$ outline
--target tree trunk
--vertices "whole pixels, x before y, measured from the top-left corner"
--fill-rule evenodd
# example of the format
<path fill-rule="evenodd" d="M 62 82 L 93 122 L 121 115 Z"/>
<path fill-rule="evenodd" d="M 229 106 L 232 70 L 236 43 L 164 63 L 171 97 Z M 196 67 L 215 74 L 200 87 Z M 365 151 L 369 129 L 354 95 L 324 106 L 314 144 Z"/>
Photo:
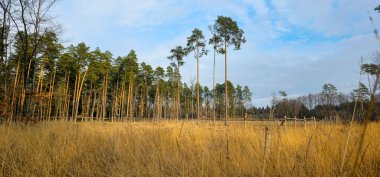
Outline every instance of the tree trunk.
<path fill-rule="evenodd" d="M 48 119 L 50 122 L 52 109 L 52 103 L 54 90 L 55 82 L 56 70 L 55 68 L 53 75 L 53 77 L 51 81 L 49 93 L 49 102 L 48 104 L 49 108 L 48 115 Z"/>
<path fill-rule="evenodd" d="M 147 79 L 146 81 L 146 87 L 145 94 L 146 92 L 145 101 L 146 114 L 145 118 L 149 118 L 150 117 L 149 112 L 150 112 L 149 109 L 150 111 L 149 96 L 149 84 Z M 144 113 L 143 116 L 144 118 Z"/>
<path fill-rule="evenodd" d="M 140 92 L 140 100 L 139 113 L 139 117 L 142 118 L 144 117 L 144 108 L 145 110 L 144 106 L 145 102 L 144 104 L 144 98 L 143 94 L 144 96 L 142 89 Z"/>
<path fill-rule="evenodd" d="M 107 99 L 108 83 L 108 73 L 107 73 L 104 80 L 103 93 L 103 105 L 102 109 L 103 111 L 103 116 L 102 114 L 103 121 L 106 117 L 106 112 L 107 114 L 106 107 Z"/>
<path fill-rule="evenodd" d="M 65 119 L 68 120 L 69 112 L 70 96 L 69 88 L 70 78 L 70 70 L 67 77 L 66 89 L 65 96 L 65 102 L 64 100 L 65 104 L 64 110 L 65 112 Z"/>
<path fill-rule="evenodd" d="M 90 118 L 91 118 L 91 122 L 92 120 L 93 122 L 95 109 L 97 97 L 97 93 L 95 90 L 94 92 L 93 105 L 92 106 Z"/>
<path fill-rule="evenodd" d="M 128 95 L 127 102 L 127 106 L 126 115 L 128 119 L 129 117 L 129 113 L 131 104 L 130 106 L 130 101 L 131 97 L 130 99 L 131 93 L 131 82 L 129 82 L 128 89 Z"/>
<path fill-rule="evenodd" d="M 199 124 L 200 114 L 200 92 L 199 94 L 200 90 L 199 77 L 199 47 L 197 47 L 197 55 L 196 53 L 197 57 L 197 121 Z"/>
<path fill-rule="evenodd" d="M 215 124 L 216 115 L 216 111 L 215 107 L 216 109 L 215 93 L 215 68 L 216 62 L 215 64 L 216 56 L 216 50 L 214 49 L 213 65 L 213 94 L 212 92 L 213 96 L 213 120 Z"/>
<path fill-rule="evenodd" d="M 227 46 L 226 41 L 224 41 L 225 55 L 225 125 L 227 125 L 228 113 L 228 88 L 227 79 L 228 81 L 227 76 L 228 76 L 227 71 L 228 71 L 227 68 L 228 68 L 227 63 Z"/>
<path fill-rule="evenodd" d="M 18 62 L 16 70 L 16 74 L 15 78 L 14 83 L 12 94 L 11 106 L 10 113 L 10 117 L 9 122 L 12 122 L 13 121 L 14 111 L 14 104 L 16 97 L 16 89 L 18 86 L 19 74 L 20 62 Z"/>
<path fill-rule="evenodd" d="M 71 118 L 72 116 L 71 120 L 75 120 L 74 113 L 75 115 L 76 101 L 76 96 L 78 84 L 79 76 L 80 76 L 79 74 L 79 70 L 75 80 L 74 90 L 73 94 L 72 103 L 72 107 Z"/>
<path fill-rule="evenodd" d="M 156 90 L 154 104 L 154 114 L 153 112 L 154 116 L 153 114 L 154 120 L 155 118 L 157 122 L 159 118 L 158 114 L 159 116 L 159 107 L 158 103 L 159 99 L 158 93 L 159 89 L 159 79 L 157 79 L 156 86 Z"/>

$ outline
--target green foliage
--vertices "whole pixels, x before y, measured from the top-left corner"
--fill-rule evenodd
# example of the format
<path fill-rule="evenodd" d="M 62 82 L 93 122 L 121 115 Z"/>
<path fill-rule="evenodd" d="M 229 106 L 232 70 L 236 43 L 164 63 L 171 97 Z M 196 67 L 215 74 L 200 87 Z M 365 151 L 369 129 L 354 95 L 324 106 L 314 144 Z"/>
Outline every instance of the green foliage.
<path fill-rule="evenodd" d="M 167 79 L 168 77 L 168 82 L 174 82 L 175 80 L 175 73 L 173 69 L 173 67 L 169 66 L 166 68 L 166 75 L 165 75 Z"/>
<path fill-rule="evenodd" d="M 179 84 L 181 77 L 179 68 L 185 63 L 183 59 L 188 53 L 188 51 L 184 48 L 181 46 L 177 46 L 173 49 L 171 49 L 171 55 L 167 57 L 171 62 L 171 66 L 175 68 L 175 72 L 173 74 L 176 79 Z"/>
<path fill-rule="evenodd" d="M 202 31 L 196 28 L 192 31 L 192 35 L 187 38 L 187 49 L 186 49 L 188 53 L 195 51 L 194 56 L 195 54 L 195 58 L 202 57 L 203 55 L 207 55 L 207 50 L 205 49 L 206 41 L 202 32 Z"/>
<path fill-rule="evenodd" d="M 370 93 L 367 87 L 367 86 L 360 82 L 358 88 L 353 90 L 353 96 L 358 99 L 361 100 L 368 100 L 370 95 Z"/>
<path fill-rule="evenodd" d="M 89 47 L 87 47 L 84 43 L 80 43 L 76 46 L 71 45 L 65 50 L 67 51 L 63 54 L 61 56 L 58 60 L 57 67 L 59 72 L 64 73 L 70 73 L 74 75 L 79 71 L 86 68 L 88 65 L 88 63 L 92 56 L 90 52 L 89 51 Z"/>
<path fill-rule="evenodd" d="M 337 88 L 333 85 L 329 83 L 325 83 L 323 86 L 322 95 L 324 95 L 325 98 L 328 105 L 334 105 L 334 98 L 336 94 L 337 96 Z"/>
<path fill-rule="evenodd" d="M 27 37 L 30 41 L 34 40 L 35 35 L 28 35 L 26 38 L 25 33 L 26 32 L 20 31 L 15 35 L 15 40 L 13 44 L 13 51 L 14 51 L 10 57 L 11 62 L 12 62 L 15 64 L 12 66 L 16 67 L 17 63 L 20 62 L 20 65 L 25 67 L 26 66 L 30 63 L 27 62 L 26 64 L 24 60 L 25 59 L 24 56 L 28 56 L 27 57 L 29 60 L 33 54 L 34 45 L 31 43 L 25 44 L 25 41 Z M 34 58 L 34 63 L 36 59 Z M 26 50 L 27 48 L 27 52 Z"/>
<path fill-rule="evenodd" d="M 108 51 L 104 53 L 99 50 L 101 49 L 97 48 L 96 47 L 95 51 L 91 52 L 91 56 L 89 60 L 89 66 L 90 70 L 88 72 L 87 76 L 91 82 L 94 82 L 105 76 L 105 75 L 109 73 L 112 67 L 111 62 L 112 58 L 112 54 L 109 52 Z"/>
<path fill-rule="evenodd" d="M 161 67 L 157 67 L 154 72 L 155 78 L 158 79 L 162 79 L 162 78 L 165 74 L 165 72 L 163 68 Z"/>
<path fill-rule="evenodd" d="M 284 91 L 279 91 L 279 95 L 285 98 L 286 96 L 287 98 L 287 93 Z"/>
<path fill-rule="evenodd" d="M 177 71 L 181 65 L 182 66 L 185 63 L 183 59 L 188 53 L 188 51 L 184 48 L 181 46 L 177 46 L 173 49 L 171 49 L 171 55 L 167 57 L 171 62 L 172 63 L 170 63 L 172 67 L 176 68 Z"/>
<path fill-rule="evenodd" d="M 244 86 L 243 93 L 243 99 L 246 105 L 246 107 L 249 107 L 249 105 L 252 101 L 252 93 L 248 86 Z"/>
<path fill-rule="evenodd" d="M 372 75 L 375 75 L 379 73 L 379 66 L 375 64 L 363 64 L 361 67 L 362 72 Z"/>
<path fill-rule="evenodd" d="M 203 98 L 208 101 L 210 101 L 212 97 L 212 90 L 211 90 L 206 86 L 204 86 L 202 90 L 203 90 Z"/>
<path fill-rule="evenodd" d="M 185 113 L 190 115 L 190 107 L 196 108 L 196 94 L 193 82 L 190 88 L 187 83 L 181 83 L 180 67 L 185 64 L 184 58 L 192 51 L 197 59 L 207 54 L 206 45 L 206 40 L 202 31 L 195 28 L 187 39 L 187 47 L 177 46 L 170 50 L 170 54 L 167 58 L 171 61 L 167 68 L 158 67 L 154 69 L 148 64 L 144 62 L 139 64 L 136 52 L 132 50 L 124 57 L 115 57 L 108 51 L 103 51 L 98 48 L 92 50 L 84 43 L 63 47 L 56 33 L 49 31 L 37 35 L 31 34 L 26 35 L 22 31 L 16 34 L 12 46 L 13 52 L 5 67 L 1 62 L 1 68 L 6 68 L 5 72 L 9 78 L 4 79 L 7 85 L 13 85 L 16 74 L 17 63 L 21 64 L 18 78 L 20 83 L 25 74 L 25 67 L 30 66 L 30 75 L 27 87 L 28 94 L 32 94 L 30 108 L 37 107 L 32 111 L 32 115 L 44 116 L 45 112 L 52 116 L 61 116 L 68 118 L 77 116 L 106 117 L 114 116 L 120 118 L 126 116 L 126 109 L 130 110 L 129 115 L 135 117 L 152 115 L 154 104 L 158 101 L 162 114 L 172 118 L 171 112 L 175 111 L 174 104 L 178 104 L 180 112 L 178 116 L 183 117 Z M 234 45 L 236 50 L 240 49 L 240 44 L 245 42 L 242 30 L 237 28 L 237 23 L 227 18 L 214 25 L 212 38 L 208 42 L 215 50 L 222 51 L 222 42 L 225 41 L 227 45 Z M 218 114 L 222 116 L 225 103 L 224 85 L 218 84 L 215 90 L 215 100 L 213 100 L 213 91 L 206 86 L 197 85 L 199 89 L 200 110 L 206 111 L 199 116 L 210 115 L 213 101 L 217 102 Z M 235 116 L 237 107 L 241 108 L 250 104 L 252 94 L 248 87 L 239 85 L 235 88 L 232 82 L 227 82 L 229 93 L 228 97 L 230 114 Z M 31 41 L 39 39 L 37 48 L 33 42 L 28 42 L 28 47 L 25 46 L 25 36 Z M 17 87 L 15 100 L 19 99 L 21 89 Z M 30 64 L 24 61 L 25 55 L 29 57 Z M 41 89 L 36 92 L 36 85 Z M 4 93 L 0 98 L 5 100 Z M 159 95 L 159 100 L 154 99 Z M 29 48 L 25 54 L 25 48 Z M 43 102 L 38 100 L 43 98 Z M 186 104 L 182 101 L 187 100 Z M 127 99 L 131 101 L 127 103 Z"/>
<path fill-rule="evenodd" d="M 337 94 L 337 90 L 335 86 L 329 83 L 325 83 L 323 86 L 322 94 L 323 93 L 325 95 L 332 95 L 330 96 L 335 95 Z"/>
<path fill-rule="evenodd" d="M 51 72 L 53 71 L 55 66 L 56 60 L 58 60 L 61 55 L 61 53 L 64 48 L 59 42 L 59 40 L 56 34 L 56 33 L 49 31 L 50 32 L 46 32 L 42 38 L 38 49 L 38 53 L 40 54 L 40 61 L 45 64 L 44 65 L 45 69 Z"/>
<path fill-rule="evenodd" d="M 118 71 L 120 75 L 122 80 L 125 81 L 129 82 L 133 81 L 134 78 L 138 71 L 138 59 L 136 54 L 134 50 L 131 50 L 127 56 L 123 57 L 119 57 L 117 63 L 119 63 L 119 67 Z"/>
<path fill-rule="evenodd" d="M 214 50 L 218 50 L 222 45 L 222 39 L 220 35 L 219 37 L 216 33 L 216 29 L 214 28 L 212 27 L 214 26 L 209 26 L 209 29 L 212 34 L 212 36 L 209 40 L 209 44 L 212 45 L 212 46 Z M 220 51 L 219 53 L 221 53 Z"/>
<path fill-rule="evenodd" d="M 153 80 L 153 76 L 154 72 L 152 68 L 149 64 L 147 64 L 144 62 L 143 61 L 140 65 L 140 68 L 139 73 L 140 71 L 139 77 L 144 78 L 142 79 L 149 83 Z"/>
<path fill-rule="evenodd" d="M 218 16 L 218 17 L 213 27 L 215 29 L 216 35 L 220 37 L 226 44 L 228 46 L 232 45 L 234 46 L 234 50 L 240 50 L 241 46 L 241 44 L 246 42 L 246 40 L 244 36 L 244 31 L 238 27 L 237 22 L 233 20 L 229 17 L 223 16 Z M 219 48 L 219 52 L 224 53 L 226 49 Z M 216 38 L 212 40 L 219 40 Z"/>
<path fill-rule="evenodd" d="M 379 5 L 375 7 L 374 10 L 379 12 L 380 14 L 380 5 Z"/>

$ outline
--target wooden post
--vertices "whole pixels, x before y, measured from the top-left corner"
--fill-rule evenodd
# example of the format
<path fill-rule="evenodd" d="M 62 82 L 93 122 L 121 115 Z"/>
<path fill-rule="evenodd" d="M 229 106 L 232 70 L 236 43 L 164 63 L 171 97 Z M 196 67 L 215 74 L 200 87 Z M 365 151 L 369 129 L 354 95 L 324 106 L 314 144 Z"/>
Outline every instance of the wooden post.
<path fill-rule="evenodd" d="M 294 125 L 296 128 L 296 123 L 297 117 L 295 115 L 294 120 Z"/>
<path fill-rule="evenodd" d="M 270 131 L 268 127 L 265 127 L 265 140 L 264 155 L 263 165 L 262 174 L 263 177 L 265 176 L 266 160 L 269 155 L 270 149 Z"/>
<path fill-rule="evenodd" d="M 285 115 L 284 120 L 284 125 L 286 128 L 286 123 L 287 119 Z"/>
<path fill-rule="evenodd" d="M 314 126 L 316 129 L 316 122 L 315 117 L 313 117 Z"/>

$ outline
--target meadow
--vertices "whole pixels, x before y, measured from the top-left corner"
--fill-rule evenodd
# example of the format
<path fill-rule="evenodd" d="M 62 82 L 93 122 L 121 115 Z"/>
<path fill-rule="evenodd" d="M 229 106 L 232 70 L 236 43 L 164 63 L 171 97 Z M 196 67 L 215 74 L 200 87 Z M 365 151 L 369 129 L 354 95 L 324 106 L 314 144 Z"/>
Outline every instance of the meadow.
<path fill-rule="evenodd" d="M 354 124 L 351 131 L 351 135 L 346 147 L 349 125 L 341 124 L 320 123 L 294 126 L 289 124 L 280 126 L 280 122 L 249 122 L 245 125 L 240 122 L 231 122 L 228 126 L 224 126 L 222 122 L 176 122 L 164 121 L 156 123 L 152 122 L 106 122 L 78 123 L 58 121 L 56 122 L 42 122 L 30 125 L 14 124 L 10 125 L 4 124 L 0 126 L 0 176 L 7 176 L 352 176 L 355 156 L 357 154 L 362 126 Z M 371 123 L 369 125 L 355 176 L 378 176 L 380 172 L 380 123 Z"/>

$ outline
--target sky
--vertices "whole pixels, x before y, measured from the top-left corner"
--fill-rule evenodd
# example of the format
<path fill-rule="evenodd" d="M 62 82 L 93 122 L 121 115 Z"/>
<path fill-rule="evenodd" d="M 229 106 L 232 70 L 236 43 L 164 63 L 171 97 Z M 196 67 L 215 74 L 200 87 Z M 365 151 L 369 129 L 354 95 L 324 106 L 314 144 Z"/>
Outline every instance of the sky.
<path fill-rule="evenodd" d="M 200 28 L 208 39 L 211 35 L 207 26 L 214 24 L 218 15 L 228 16 L 235 20 L 244 32 L 247 42 L 243 44 L 241 50 L 235 51 L 230 48 L 228 55 L 228 79 L 235 84 L 245 85 L 249 86 L 253 94 L 253 106 L 264 106 L 269 105 L 273 94 L 281 90 L 285 91 L 290 98 L 312 93 L 320 92 L 324 83 L 330 83 L 336 86 L 339 92 L 348 93 L 357 87 L 360 77 L 360 61 L 362 57 L 365 63 L 373 61 L 374 55 L 380 44 L 373 35 L 374 28 L 380 27 L 380 14 L 373 10 L 380 2 L 373 0 L 222 0 L 147 0 L 140 1 L 126 0 L 61 0 L 52 8 L 52 15 L 56 18 L 55 22 L 63 26 L 61 39 L 65 46 L 85 42 L 92 50 L 98 47 L 103 51 L 108 50 L 114 54 L 114 58 L 127 55 L 131 49 L 136 51 L 139 62 L 146 62 L 154 67 L 161 66 L 165 68 L 171 63 L 167 58 L 170 54 L 170 50 L 178 45 L 185 46 L 188 37 L 194 28 Z M 213 55 L 210 53 L 200 59 L 200 84 L 212 88 Z M 196 78 L 196 61 L 193 55 L 189 55 L 185 60 L 185 65 L 181 69 L 182 81 L 189 83 Z M 217 54 L 216 75 L 216 83 L 224 83 L 224 56 Z M 374 25 L 369 20 L 370 15 L 373 19 Z M 209 51 L 213 49 L 208 45 Z"/>

